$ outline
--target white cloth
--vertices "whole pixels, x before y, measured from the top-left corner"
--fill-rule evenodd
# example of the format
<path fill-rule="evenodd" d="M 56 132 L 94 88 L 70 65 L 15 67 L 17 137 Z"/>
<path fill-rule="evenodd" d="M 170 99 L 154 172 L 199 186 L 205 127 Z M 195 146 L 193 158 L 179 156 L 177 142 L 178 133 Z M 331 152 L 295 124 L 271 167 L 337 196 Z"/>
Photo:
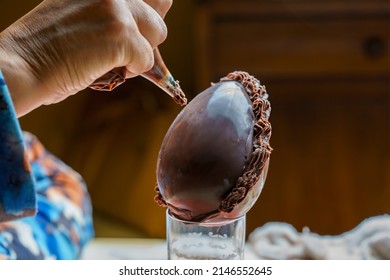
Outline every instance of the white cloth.
<path fill-rule="evenodd" d="M 326 236 L 321 235 L 311 232 L 308 228 L 304 228 L 302 232 L 298 232 L 292 225 L 280 222 L 270 222 L 256 229 L 250 233 L 248 240 L 248 244 L 252 251 L 261 259 L 331 259 L 335 260 L 344 259 L 390 259 L 390 215 L 383 215 L 369 218 L 365 220 L 353 229 L 340 235 Z"/>

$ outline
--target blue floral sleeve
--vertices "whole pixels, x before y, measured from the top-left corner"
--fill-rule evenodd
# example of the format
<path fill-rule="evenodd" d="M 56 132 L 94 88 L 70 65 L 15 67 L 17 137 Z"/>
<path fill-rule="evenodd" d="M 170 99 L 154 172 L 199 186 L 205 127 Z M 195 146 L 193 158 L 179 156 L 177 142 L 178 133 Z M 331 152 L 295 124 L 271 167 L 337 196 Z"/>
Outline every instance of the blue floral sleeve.
<path fill-rule="evenodd" d="M 46 150 L 36 137 L 28 133 L 22 133 L 15 113 L 11 99 L 3 78 L 0 71 L 0 259 L 78 259 L 84 247 L 93 236 L 92 211 L 90 198 L 85 184 L 81 176 Z"/>
<path fill-rule="evenodd" d="M 36 211 L 35 185 L 30 166 L 28 162 L 27 155 L 24 147 L 22 134 L 12 103 L 10 95 L 8 91 L 4 80 L 0 71 L 0 222 L 22 217 L 34 215 Z"/>

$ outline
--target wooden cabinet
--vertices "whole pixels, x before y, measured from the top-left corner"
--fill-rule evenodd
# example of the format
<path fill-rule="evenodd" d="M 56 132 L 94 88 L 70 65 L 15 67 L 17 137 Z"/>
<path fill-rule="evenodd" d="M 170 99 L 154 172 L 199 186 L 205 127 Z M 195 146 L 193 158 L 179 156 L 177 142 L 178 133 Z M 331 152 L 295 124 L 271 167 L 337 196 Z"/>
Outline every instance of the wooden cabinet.
<path fill-rule="evenodd" d="M 196 36 L 197 86 L 199 91 L 233 70 L 245 70 L 257 77 L 267 86 L 272 106 L 271 121 L 273 127 L 271 164 L 265 187 L 258 202 L 248 215 L 248 231 L 269 221 L 283 221 L 291 223 L 300 230 L 304 226 L 323 234 L 336 234 L 350 229 L 367 217 L 390 212 L 390 113 L 389 0 L 358 1 L 268 0 L 210 0 L 197 2 L 196 17 Z"/>

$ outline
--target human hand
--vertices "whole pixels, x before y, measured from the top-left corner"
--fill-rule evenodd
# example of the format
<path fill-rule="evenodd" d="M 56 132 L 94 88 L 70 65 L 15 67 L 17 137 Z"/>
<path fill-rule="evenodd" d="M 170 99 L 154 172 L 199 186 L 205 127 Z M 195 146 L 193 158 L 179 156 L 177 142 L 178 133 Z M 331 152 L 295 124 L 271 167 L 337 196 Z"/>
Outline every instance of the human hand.
<path fill-rule="evenodd" d="M 127 66 L 127 78 L 136 76 L 150 69 L 153 64 L 153 49 L 165 40 L 168 31 L 163 19 L 173 0 L 44 0 L 40 5 L 5 30 L 0 35 L 0 66 L 11 93 L 17 114 L 21 116 L 43 104 L 50 104 L 58 102 L 73 94 L 87 87 L 98 78 L 115 67 Z"/>

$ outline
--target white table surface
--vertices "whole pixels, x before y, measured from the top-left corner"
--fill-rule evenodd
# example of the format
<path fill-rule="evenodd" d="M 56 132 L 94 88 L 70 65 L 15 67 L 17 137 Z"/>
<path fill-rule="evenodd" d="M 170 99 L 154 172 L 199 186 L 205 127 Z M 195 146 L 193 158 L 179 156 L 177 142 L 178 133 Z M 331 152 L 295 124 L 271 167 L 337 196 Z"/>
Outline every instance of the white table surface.
<path fill-rule="evenodd" d="M 166 241 L 162 239 L 148 239 L 126 238 L 94 238 L 86 247 L 80 259 L 89 260 L 160 260 L 167 259 L 167 252 Z M 251 250 L 248 246 L 246 246 L 245 259 L 257 259 L 256 255 Z"/>

